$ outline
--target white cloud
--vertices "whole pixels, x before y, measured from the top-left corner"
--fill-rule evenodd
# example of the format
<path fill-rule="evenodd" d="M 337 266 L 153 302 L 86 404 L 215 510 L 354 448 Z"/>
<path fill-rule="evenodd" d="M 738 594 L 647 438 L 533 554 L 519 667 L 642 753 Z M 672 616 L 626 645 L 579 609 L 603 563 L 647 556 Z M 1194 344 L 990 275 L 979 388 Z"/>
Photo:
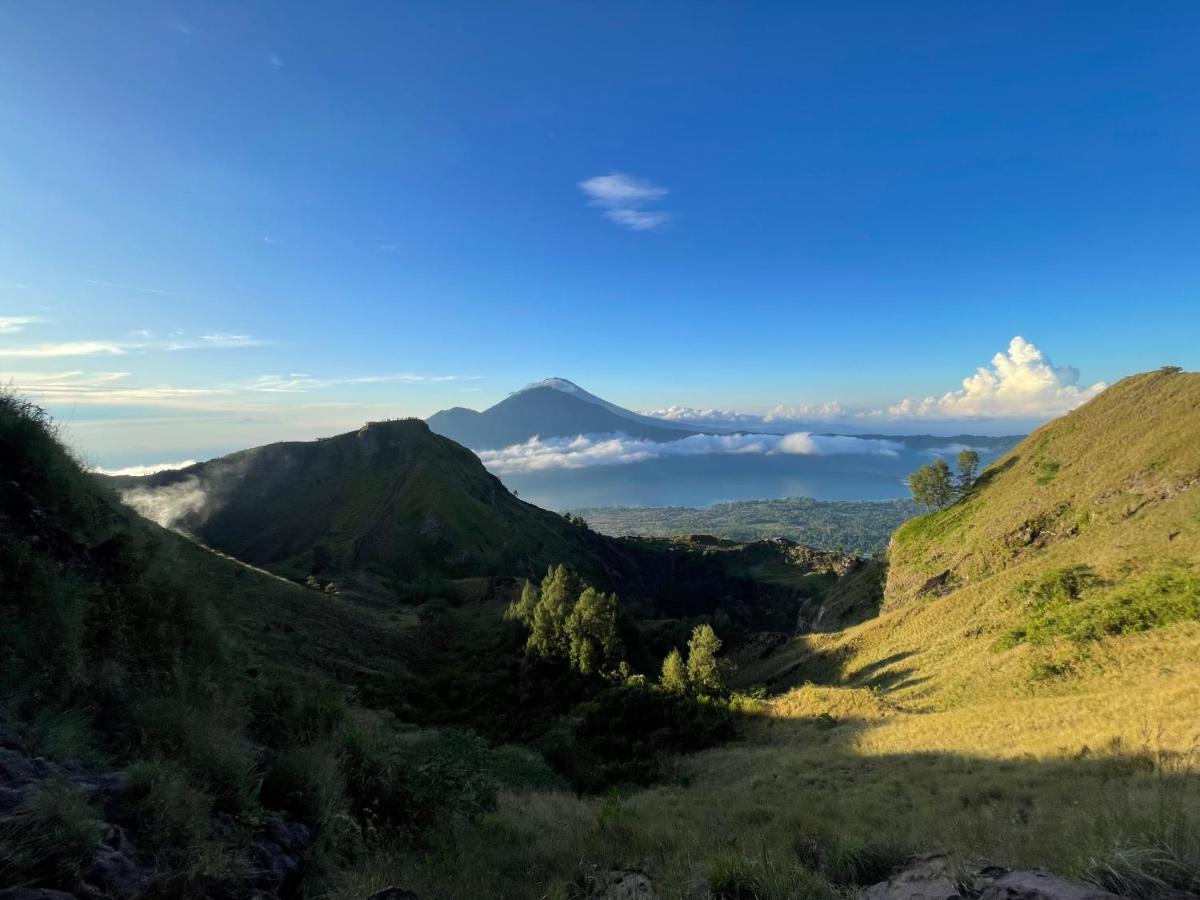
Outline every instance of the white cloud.
<path fill-rule="evenodd" d="M 281 56 L 276 52 L 273 51 L 269 53 L 268 59 L 271 65 L 275 67 L 284 67 L 284 62 Z"/>
<path fill-rule="evenodd" d="M 671 215 L 663 210 L 647 208 L 670 193 L 667 189 L 644 180 L 620 173 L 592 177 L 578 183 L 579 187 L 587 197 L 590 205 L 602 207 L 607 218 L 615 223 L 637 231 L 654 229 L 668 221 Z"/>
<path fill-rule="evenodd" d="M 14 347 L 0 347 L 0 356 L 16 358 L 45 358 L 102 355 L 120 355 L 139 345 L 107 341 L 79 341 L 71 342 L 47 343 Z"/>
<path fill-rule="evenodd" d="M 196 464 L 196 460 L 188 459 L 179 461 L 130 466 L 122 468 L 114 468 L 110 469 L 98 467 L 92 470 L 99 474 L 114 476 L 143 476 L 160 472 L 185 468 Z"/>
<path fill-rule="evenodd" d="M 906 399 L 889 407 L 886 413 L 893 418 L 959 418 L 1020 417 L 1047 418 L 1064 414 L 1100 393 L 1107 386 L 1102 381 L 1085 388 L 1078 385 L 1080 371 L 1071 367 L 1058 367 L 1034 345 L 1017 335 L 1011 340 L 1007 352 L 999 352 L 994 356 L 990 367 L 979 367 L 974 374 L 963 379 L 961 390 L 948 392 L 939 397 L 930 396 L 920 400 Z"/>
<path fill-rule="evenodd" d="M 894 441 L 823 435 L 802 432 L 785 435 L 757 434 L 725 435 L 693 435 L 674 441 L 659 443 L 620 435 L 580 435 L 573 438 L 534 439 L 498 450 L 483 451 L 478 454 L 487 468 L 497 474 L 504 474 L 555 469 L 575 469 L 593 466 L 632 464 L 657 458 L 717 454 L 758 455 L 787 454 L 812 455 L 857 454 L 895 455 L 902 447 Z"/>
<path fill-rule="evenodd" d="M 763 418 L 763 422 L 804 420 L 815 421 L 832 421 L 845 418 L 854 414 L 837 401 L 831 401 L 823 403 L 813 404 L 778 405 L 769 411 Z"/>
<path fill-rule="evenodd" d="M 40 324 L 49 321 L 44 318 L 36 316 L 0 316 L 0 334 L 10 334 L 19 332 L 29 325 Z"/>
<path fill-rule="evenodd" d="M 134 387 L 123 383 L 130 373 L 122 372 L 98 372 L 64 371 L 53 373 L 21 372 L 0 372 L 0 383 L 11 384 L 19 392 L 47 404 L 116 405 L 175 405 L 183 401 L 232 394 L 228 388 L 185 388 L 169 386 Z"/>
<path fill-rule="evenodd" d="M 1046 420 L 1066 413 L 1100 393 L 1107 386 L 1102 381 L 1087 387 L 1078 385 L 1080 371 L 1071 367 L 1058 367 L 1034 345 L 1018 335 L 1012 339 L 1007 350 L 997 353 L 989 366 L 980 368 L 962 381 L 962 389 L 920 399 L 905 399 L 883 408 L 853 408 L 836 401 L 821 403 L 780 404 L 761 415 L 724 410 L 673 406 L 646 413 L 651 416 L 699 425 L 754 428 L 770 426 L 775 430 L 816 422 L 861 426 L 889 422 L 952 420 L 962 423 L 973 420 Z"/>
<path fill-rule="evenodd" d="M 643 411 L 643 415 L 670 421 L 719 426 L 756 425 L 764 421 L 762 416 L 719 409 L 702 409 L 677 405 L 673 405 L 662 409 Z"/>
<path fill-rule="evenodd" d="M 450 382 L 479 380 L 482 376 L 472 375 L 427 375 L 412 373 L 398 373 L 340 378 L 319 378 L 304 374 L 291 373 L 287 375 L 263 375 L 243 386 L 248 390 L 271 393 L 300 393 L 340 385 L 397 383 L 395 384 L 438 384 Z"/>
<path fill-rule="evenodd" d="M 173 527 L 178 520 L 188 515 L 201 512 L 208 503 L 207 493 L 194 475 L 174 484 L 155 488 L 140 487 L 122 492 L 121 500 L 140 514 L 166 528 Z"/>
<path fill-rule="evenodd" d="M 123 355 L 129 353 L 169 352 L 209 348 L 238 348 L 262 346 L 270 342 L 241 334 L 212 333 L 202 336 L 198 339 L 177 338 L 163 342 L 143 341 L 114 341 L 104 340 L 74 341 L 17 346 L 0 347 L 0 357 L 19 358 L 55 358 L 106 355 Z"/>

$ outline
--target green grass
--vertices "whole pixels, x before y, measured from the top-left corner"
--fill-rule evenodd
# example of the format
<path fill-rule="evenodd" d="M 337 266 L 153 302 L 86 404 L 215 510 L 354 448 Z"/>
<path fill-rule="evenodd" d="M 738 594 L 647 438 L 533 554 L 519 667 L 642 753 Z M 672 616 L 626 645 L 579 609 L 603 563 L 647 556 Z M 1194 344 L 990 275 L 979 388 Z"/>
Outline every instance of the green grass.
<path fill-rule="evenodd" d="M 1087 566 L 1055 571 L 1035 581 L 1023 583 L 1018 589 L 1026 610 L 1026 618 L 1021 624 L 1006 631 L 998 642 L 1000 649 L 1008 649 L 1021 643 L 1042 646 L 1059 639 L 1082 642 L 1146 631 L 1200 618 L 1200 577 L 1184 564 L 1177 564 L 1163 571 L 1128 580 L 1115 587 L 1103 587 Z"/>

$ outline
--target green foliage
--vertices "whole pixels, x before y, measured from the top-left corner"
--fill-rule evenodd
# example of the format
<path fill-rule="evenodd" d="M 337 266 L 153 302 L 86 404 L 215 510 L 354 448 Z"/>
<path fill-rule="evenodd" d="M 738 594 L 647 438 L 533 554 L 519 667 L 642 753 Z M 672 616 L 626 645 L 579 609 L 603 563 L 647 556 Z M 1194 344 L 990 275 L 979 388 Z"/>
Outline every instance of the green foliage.
<path fill-rule="evenodd" d="M 1035 468 L 1035 480 L 1038 485 L 1046 485 L 1054 481 L 1061 468 L 1061 463 L 1054 460 L 1043 460 L 1038 462 Z"/>
<path fill-rule="evenodd" d="M 1185 564 L 1175 564 L 1157 572 L 1110 587 L 1103 587 L 1099 579 L 1085 566 L 1050 572 L 1040 578 L 1024 582 L 1018 588 L 1018 597 L 1023 601 L 1026 615 L 1023 623 L 1005 632 L 998 644 L 1001 650 L 1023 643 L 1044 645 L 1061 638 L 1081 642 L 1145 631 L 1200 618 L 1200 577 Z"/>
<path fill-rule="evenodd" d="M 540 598 L 540 592 L 538 586 L 529 580 L 525 580 L 518 600 L 513 602 L 506 608 L 504 616 L 505 620 L 519 622 L 527 628 L 532 628 L 535 611 Z"/>
<path fill-rule="evenodd" d="M 426 843 L 435 835 L 437 826 L 450 816 L 477 817 L 495 804 L 496 784 L 488 775 L 489 755 L 486 742 L 472 731 L 456 730 L 408 740 L 379 720 L 364 715 L 351 722 L 344 735 L 346 790 L 351 814 L 357 822 L 368 845 L 380 845 L 397 840 L 410 844 Z"/>
<path fill-rule="evenodd" d="M 687 667 L 678 648 L 672 648 L 663 661 L 660 679 L 660 686 L 669 693 L 679 695 L 686 694 L 689 690 L 689 684 Z"/>
<path fill-rule="evenodd" d="M 964 492 L 972 486 L 977 478 L 980 461 L 979 452 L 968 448 L 959 452 L 956 462 L 957 463 L 958 481 L 957 487 L 960 492 Z"/>
<path fill-rule="evenodd" d="M 129 769 L 129 787 L 123 801 L 128 807 L 127 813 L 138 828 L 139 835 L 153 850 L 170 855 L 175 863 L 182 862 L 207 837 L 212 826 L 212 797 L 194 785 L 185 770 L 176 763 L 161 758 L 137 763 Z"/>
<path fill-rule="evenodd" d="M 527 653 L 546 659 L 568 659 L 570 652 L 570 640 L 567 630 L 567 623 L 582 586 L 578 578 L 562 564 L 550 568 L 542 582 L 538 601 L 534 610 L 527 646 Z"/>
<path fill-rule="evenodd" d="M 26 881 L 49 880 L 70 883 L 77 877 L 80 867 L 90 856 L 103 832 L 103 824 L 96 812 L 79 792 L 67 784 L 50 781 L 39 786 L 12 818 L 0 827 L 0 884 L 13 885 Z"/>
<path fill-rule="evenodd" d="M 723 644 L 710 624 L 697 625 L 688 643 L 687 674 L 688 683 L 693 691 L 703 696 L 723 696 L 726 692 L 726 665 L 717 656 Z"/>
<path fill-rule="evenodd" d="M 697 751 L 730 740 L 735 734 L 732 716 L 726 703 L 671 694 L 659 688 L 633 680 L 605 689 L 578 706 L 559 728 L 540 741 L 545 757 L 580 790 L 598 792 L 621 785 L 646 785 L 662 778 L 670 755 Z"/>
<path fill-rule="evenodd" d="M 922 506 L 944 508 L 953 501 L 955 494 L 950 468 L 943 458 L 939 457 L 932 462 L 921 468 L 909 476 L 909 486 L 914 501 Z"/>
<path fill-rule="evenodd" d="M 621 660 L 623 649 L 618 624 L 620 608 L 614 595 L 599 592 L 589 586 L 582 591 L 566 623 L 566 630 L 569 643 L 569 655 L 572 666 L 583 675 L 599 674 L 613 671 Z"/>

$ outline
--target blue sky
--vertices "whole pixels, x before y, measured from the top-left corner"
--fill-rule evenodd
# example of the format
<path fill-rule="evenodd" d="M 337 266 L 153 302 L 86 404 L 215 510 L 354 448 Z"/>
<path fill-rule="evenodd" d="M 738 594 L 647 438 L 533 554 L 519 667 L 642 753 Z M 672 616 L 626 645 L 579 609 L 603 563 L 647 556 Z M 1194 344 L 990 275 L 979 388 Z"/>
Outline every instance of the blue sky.
<path fill-rule="evenodd" d="M 1200 54 L 1200 7 L 1191 3 L 1136 4 L 446 3 L 273 4 L 47 3 L 0 6 L 0 374 L 48 402 L 88 458 L 103 464 L 198 456 L 277 438 L 330 433 L 371 417 L 428 413 L 449 405 L 486 406 L 529 381 L 559 374 L 631 409 L 697 408 L 758 413 L 836 401 L 853 410 L 884 410 L 951 392 L 1020 334 L 1062 367 L 1030 402 L 1050 397 L 1045 415 L 1100 383 L 1162 364 L 1200 366 Z M 918 430 L 956 409 L 987 418 L 1012 409 L 990 402 L 925 406 Z"/>

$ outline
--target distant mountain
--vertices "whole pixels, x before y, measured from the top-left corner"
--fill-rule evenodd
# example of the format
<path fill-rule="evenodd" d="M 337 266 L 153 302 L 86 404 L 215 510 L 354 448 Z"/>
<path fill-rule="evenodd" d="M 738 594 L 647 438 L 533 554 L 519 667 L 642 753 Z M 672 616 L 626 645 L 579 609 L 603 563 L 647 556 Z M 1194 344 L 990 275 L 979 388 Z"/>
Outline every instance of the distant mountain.
<path fill-rule="evenodd" d="M 581 434 L 623 433 L 632 437 L 662 442 L 675 440 L 701 432 L 692 426 L 679 424 L 642 415 L 598 398 L 566 379 L 552 378 L 528 386 L 482 412 L 459 407 L 437 412 L 426 421 L 433 431 L 475 450 L 495 449 L 525 442 L 534 437 L 571 437 Z"/>
<path fill-rule="evenodd" d="M 625 566 L 616 543 L 515 497 L 466 449 L 432 431 L 419 419 L 369 423 L 360 430 L 313 442 L 284 442 L 243 451 L 181 469 L 147 476 L 110 479 L 128 504 L 161 523 L 184 529 L 210 547 L 286 577 L 331 579 L 347 572 L 366 572 L 407 583 L 421 578 L 540 574 L 552 563 L 566 562 L 604 579 Z"/>

